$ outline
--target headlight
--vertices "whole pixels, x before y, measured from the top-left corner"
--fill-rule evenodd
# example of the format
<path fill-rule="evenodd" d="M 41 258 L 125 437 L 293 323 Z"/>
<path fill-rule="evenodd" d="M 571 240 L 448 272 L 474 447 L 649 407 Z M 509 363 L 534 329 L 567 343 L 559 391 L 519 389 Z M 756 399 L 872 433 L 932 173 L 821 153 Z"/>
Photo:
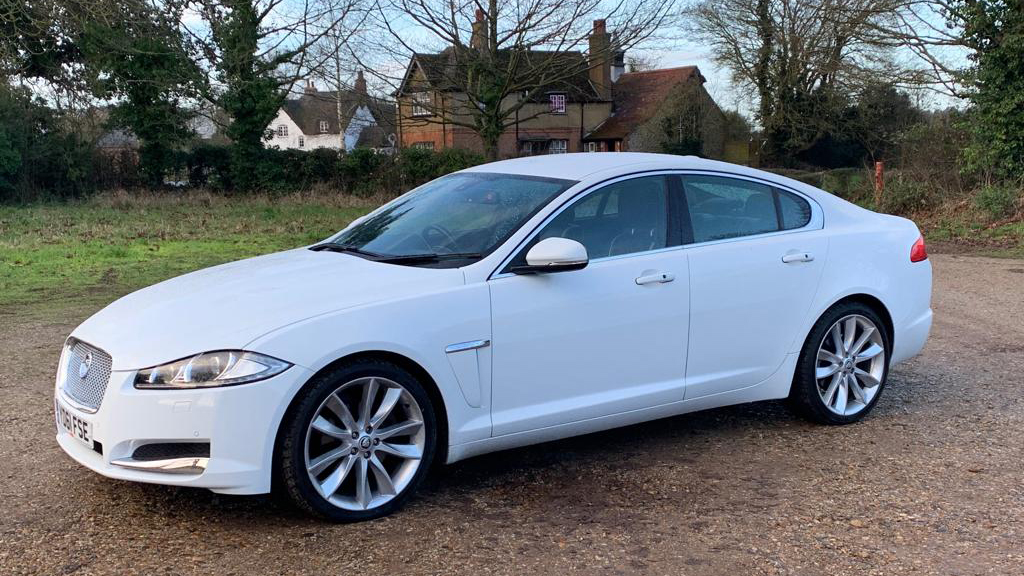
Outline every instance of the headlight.
<path fill-rule="evenodd" d="M 252 352 L 232 350 L 203 353 L 166 364 L 137 371 L 134 382 L 135 387 L 141 389 L 182 389 L 227 386 L 253 382 L 269 378 L 280 373 L 289 368 L 292 364 L 270 357 Z"/>

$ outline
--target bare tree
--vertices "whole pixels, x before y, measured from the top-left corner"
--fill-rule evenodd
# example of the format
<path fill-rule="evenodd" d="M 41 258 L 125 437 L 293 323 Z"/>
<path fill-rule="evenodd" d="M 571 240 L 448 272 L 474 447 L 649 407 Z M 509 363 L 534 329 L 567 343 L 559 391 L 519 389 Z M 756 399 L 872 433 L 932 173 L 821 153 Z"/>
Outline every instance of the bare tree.
<path fill-rule="evenodd" d="M 626 66 L 630 72 L 643 72 L 657 69 L 660 65 L 660 59 L 652 55 L 638 54 L 633 53 L 626 56 L 625 62 Z"/>
<path fill-rule="evenodd" d="M 901 63 L 895 51 L 904 44 L 905 24 L 910 17 L 907 0 L 699 0 L 686 10 L 689 29 L 709 47 L 716 62 L 729 69 L 735 82 L 752 90 L 758 99 L 757 118 L 765 131 L 767 155 L 778 159 L 787 158 L 811 145 L 830 128 L 838 113 L 848 102 L 848 95 L 857 93 L 865 85 L 882 77 L 894 85 L 920 85 L 928 81 L 920 69 Z"/>
<path fill-rule="evenodd" d="M 257 171 L 266 130 L 294 84 L 323 62 L 310 60 L 315 55 L 308 49 L 341 27 L 348 11 L 342 7 L 356 0 L 165 0 L 169 2 L 183 2 L 187 9 L 185 13 L 200 16 L 199 24 L 183 19 L 181 24 L 189 35 L 196 54 L 211 72 L 211 81 L 204 91 L 205 98 L 228 114 L 231 120 L 225 134 L 232 140 L 232 183 L 243 190 L 259 187 Z"/>
<path fill-rule="evenodd" d="M 365 79 L 360 80 L 362 72 L 357 55 L 364 44 L 359 39 L 367 32 L 366 27 L 372 8 L 366 0 L 350 0 L 335 4 L 330 19 L 339 23 L 308 49 L 312 56 L 311 73 L 326 82 L 334 91 L 336 117 L 339 128 L 339 148 L 345 149 L 345 133 L 341 128 L 347 112 L 344 108 L 343 92 L 351 88 L 365 89 Z"/>
<path fill-rule="evenodd" d="M 521 114 L 525 105 L 553 86 L 566 85 L 599 62 L 612 60 L 618 53 L 671 32 L 679 12 L 675 0 L 473 0 L 383 0 L 377 17 L 387 34 L 380 47 L 407 61 L 412 54 L 442 46 L 437 98 L 419 100 L 416 105 L 430 113 L 420 115 L 426 121 L 468 128 L 481 137 L 487 158 L 497 158 L 499 136 L 516 123 L 529 118 Z M 593 42 L 591 22 L 603 20 L 614 34 L 602 42 Z M 601 94 L 610 97 L 610 80 L 594 87 Z M 392 74 L 390 79 L 398 89 L 405 77 Z"/>

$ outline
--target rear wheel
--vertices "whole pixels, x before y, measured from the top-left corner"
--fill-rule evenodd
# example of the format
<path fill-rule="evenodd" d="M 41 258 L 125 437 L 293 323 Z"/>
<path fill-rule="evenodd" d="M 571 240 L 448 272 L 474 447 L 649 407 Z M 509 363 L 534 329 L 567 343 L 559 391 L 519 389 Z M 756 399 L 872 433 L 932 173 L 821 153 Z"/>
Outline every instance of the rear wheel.
<path fill-rule="evenodd" d="M 862 419 L 877 402 L 887 379 L 891 338 L 882 319 L 870 306 L 857 302 L 841 303 L 825 312 L 812 329 L 802 350 L 789 399 L 801 413 L 815 421 L 827 424 L 848 424 Z"/>
<path fill-rule="evenodd" d="M 316 515 L 335 521 L 358 521 L 384 516 L 401 507 L 412 494 L 430 467 L 437 441 L 435 414 L 426 391 L 414 376 L 394 364 L 376 361 L 360 361 L 317 377 L 286 421 L 279 456 L 283 486 L 298 506 Z"/>

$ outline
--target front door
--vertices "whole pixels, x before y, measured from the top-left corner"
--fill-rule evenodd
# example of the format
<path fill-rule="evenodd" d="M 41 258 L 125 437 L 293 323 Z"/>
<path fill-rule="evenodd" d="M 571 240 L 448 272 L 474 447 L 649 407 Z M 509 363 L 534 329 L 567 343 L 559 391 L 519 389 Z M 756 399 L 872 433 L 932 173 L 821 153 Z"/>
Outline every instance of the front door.
<path fill-rule="evenodd" d="M 683 400 L 688 326 L 687 252 L 679 247 L 679 233 L 669 219 L 669 187 L 675 177 L 647 176 L 617 181 L 592 192 L 574 202 L 544 226 L 533 242 L 549 237 L 567 237 L 581 242 L 587 249 L 590 263 L 582 270 L 549 274 L 523 275 L 501 274 L 492 279 L 493 435 L 498 436 L 611 415 Z M 532 241 L 517 258 L 523 258 Z"/>

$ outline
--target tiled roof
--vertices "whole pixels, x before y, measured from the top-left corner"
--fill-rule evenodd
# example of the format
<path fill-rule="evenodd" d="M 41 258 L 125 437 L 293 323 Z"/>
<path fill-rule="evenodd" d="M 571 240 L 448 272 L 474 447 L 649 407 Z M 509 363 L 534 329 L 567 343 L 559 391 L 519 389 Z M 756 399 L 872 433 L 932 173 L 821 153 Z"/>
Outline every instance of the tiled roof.
<path fill-rule="evenodd" d="M 629 135 L 636 127 L 650 119 L 660 108 L 665 100 L 680 83 L 702 78 L 696 66 L 681 67 L 641 72 L 633 72 L 622 74 L 613 86 L 613 115 L 586 136 L 584 140 L 622 139 Z"/>
<path fill-rule="evenodd" d="M 378 124 L 388 130 L 393 130 L 395 123 L 394 103 L 375 98 L 352 90 L 341 90 L 341 121 L 340 126 L 337 109 L 338 91 L 307 91 L 299 98 L 286 100 L 282 107 L 288 115 L 299 127 L 305 135 L 325 134 L 338 134 L 347 127 L 356 109 L 360 106 L 367 106 Z M 320 120 L 328 121 L 328 132 L 320 132 Z"/>
<path fill-rule="evenodd" d="M 544 95 L 550 92 L 565 92 L 571 101 L 601 101 L 589 78 L 587 55 L 577 51 L 554 52 L 550 51 L 528 51 L 516 53 L 522 58 L 516 67 L 516 72 L 527 77 L 538 74 L 537 68 L 566 70 L 572 72 L 565 77 L 547 82 L 536 92 L 538 99 L 545 99 Z M 460 87 L 465 81 L 459 81 L 459 76 L 466 74 L 465 66 L 459 63 L 455 51 L 450 48 L 435 54 L 418 53 L 413 55 L 411 64 L 418 65 L 434 89 L 444 91 L 461 91 Z M 508 59 L 514 52 L 510 50 L 500 50 L 499 58 Z M 498 66 L 507 70 L 510 66 L 507 60 Z M 404 81 L 397 93 L 406 93 Z M 550 63 L 551 57 L 561 60 L 555 64 Z"/>

